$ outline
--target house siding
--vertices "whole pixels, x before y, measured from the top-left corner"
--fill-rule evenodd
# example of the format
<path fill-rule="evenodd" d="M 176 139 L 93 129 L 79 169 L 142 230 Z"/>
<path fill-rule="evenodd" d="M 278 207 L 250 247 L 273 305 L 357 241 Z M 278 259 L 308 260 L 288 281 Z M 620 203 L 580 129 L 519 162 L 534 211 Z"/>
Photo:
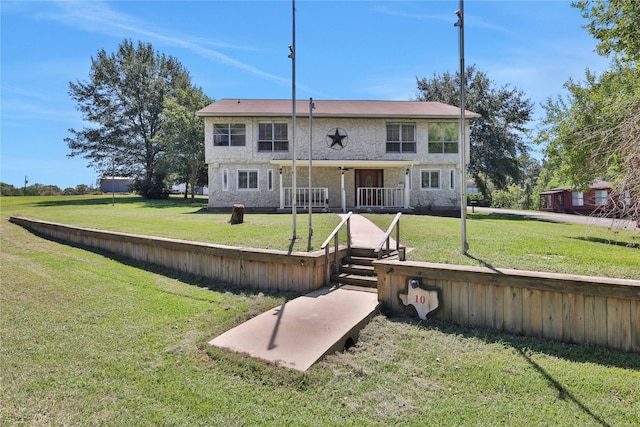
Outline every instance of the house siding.
<path fill-rule="evenodd" d="M 602 207 L 602 205 L 598 204 L 596 198 L 596 192 L 601 191 L 606 191 L 607 196 L 607 205 L 611 205 L 610 194 L 610 186 L 601 184 L 596 187 L 592 187 L 588 191 L 584 191 L 582 197 L 583 205 L 574 205 L 573 193 L 579 191 L 565 188 L 552 189 L 540 193 L 540 205 L 539 209 L 542 211 L 568 213 L 580 214 L 585 215 L 590 215 Z"/>
<path fill-rule="evenodd" d="M 410 206 L 419 210 L 454 211 L 460 208 L 460 186 L 458 181 L 451 190 L 450 171 L 455 170 L 456 181 L 459 180 L 459 153 L 435 154 L 428 153 L 428 125 L 432 122 L 459 122 L 452 117 L 432 118 L 397 117 L 377 118 L 313 117 L 312 161 L 313 165 L 313 187 L 325 187 L 329 189 L 329 207 L 335 210 L 342 205 L 340 161 L 378 162 L 371 167 L 364 166 L 350 167 L 344 171 L 345 195 L 346 207 L 351 208 L 357 204 L 356 183 L 356 169 L 382 169 L 383 182 L 378 184 L 387 188 L 405 188 L 406 170 L 410 169 Z M 209 180 L 209 208 L 224 208 L 240 202 L 249 208 L 266 208 L 277 209 L 280 205 L 280 186 L 292 187 L 292 170 L 290 164 L 292 157 L 292 117 L 244 117 L 220 116 L 216 117 L 205 117 L 205 158 L 208 166 Z M 386 153 L 386 127 L 389 122 L 416 123 L 416 153 Z M 258 152 L 257 133 L 259 123 L 287 123 L 288 128 L 289 150 L 285 152 Z M 296 142 L 295 153 L 297 164 L 297 188 L 308 188 L 309 130 L 309 117 L 297 117 L 295 137 Z M 246 145 L 241 147 L 224 146 L 214 147 L 213 142 L 214 123 L 246 124 Z M 237 170 L 254 170 L 258 172 L 258 191 L 237 190 Z M 421 173 L 423 169 L 440 170 L 440 189 L 421 189 Z M 331 148 L 326 136 L 335 128 L 343 129 L 348 135 L 343 149 Z M 228 170 L 228 190 L 224 191 L 222 187 L 223 170 Z M 273 190 L 267 190 L 268 170 L 273 170 Z M 466 158 L 469 158 L 469 127 L 467 121 L 466 132 Z M 328 162 L 333 166 L 321 166 L 322 161 Z M 391 162 L 388 167 L 380 162 Z"/>

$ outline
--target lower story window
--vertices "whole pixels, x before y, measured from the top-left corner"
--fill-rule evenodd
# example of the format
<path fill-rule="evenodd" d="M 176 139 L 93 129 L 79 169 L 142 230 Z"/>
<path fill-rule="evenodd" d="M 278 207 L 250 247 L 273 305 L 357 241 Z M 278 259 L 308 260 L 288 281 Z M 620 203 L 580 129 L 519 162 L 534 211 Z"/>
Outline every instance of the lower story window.
<path fill-rule="evenodd" d="M 268 172 L 267 177 L 267 190 L 272 191 L 274 188 L 274 177 L 273 179 L 274 174 L 272 169 L 270 169 L 266 172 Z"/>
<path fill-rule="evenodd" d="M 575 206 L 584 206 L 584 194 L 581 192 L 572 192 L 572 205 Z"/>
<path fill-rule="evenodd" d="M 421 170 L 421 189 L 440 189 L 440 170 Z"/>
<path fill-rule="evenodd" d="M 223 169 L 222 172 L 222 190 L 224 191 L 228 191 L 229 187 L 229 182 L 228 178 L 229 174 L 228 173 L 228 169 Z"/>
<path fill-rule="evenodd" d="M 239 170 L 238 173 L 238 185 L 237 183 L 238 190 L 258 190 L 258 170 Z"/>
<path fill-rule="evenodd" d="M 595 193 L 595 202 L 596 206 L 603 206 L 607 204 L 608 202 L 608 191 L 606 190 L 596 190 Z"/>

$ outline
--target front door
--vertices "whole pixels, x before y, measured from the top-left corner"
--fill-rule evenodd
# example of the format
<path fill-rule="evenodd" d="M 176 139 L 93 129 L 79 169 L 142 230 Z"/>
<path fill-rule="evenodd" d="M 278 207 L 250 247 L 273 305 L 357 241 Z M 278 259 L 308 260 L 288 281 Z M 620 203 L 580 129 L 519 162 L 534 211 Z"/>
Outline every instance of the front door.
<path fill-rule="evenodd" d="M 355 184 L 358 197 L 358 202 L 360 206 L 379 206 L 382 202 L 380 193 L 375 189 L 383 187 L 383 169 L 357 169 L 355 172 Z"/>

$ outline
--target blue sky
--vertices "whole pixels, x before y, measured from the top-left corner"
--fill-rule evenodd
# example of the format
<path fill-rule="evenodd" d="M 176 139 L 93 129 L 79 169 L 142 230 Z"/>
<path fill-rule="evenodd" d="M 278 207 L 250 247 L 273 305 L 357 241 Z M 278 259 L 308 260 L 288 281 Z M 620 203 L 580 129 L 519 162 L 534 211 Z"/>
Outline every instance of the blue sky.
<path fill-rule="evenodd" d="M 291 98 L 291 60 L 287 57 L 292 39 L 291 1 L 1 1 L 1 181 L 21 187 L 27 175 L 30 183 L 54 184 L 62 188 L 96 183 L 98 176 L 82 158 L 69 159 L 64 138 L 70 136 L 69 128 L 81 129 L 84 125 L 68 93 L 70 81 L 87 80 L 91 59 L 101 48 L 113 53 L 124 38 L 152 43 L 154 50 L 176 57 L 191 74 L 192 82 L 212 98 Z M 459 70 L 458 29 L 454 27 L 459 1 L 296 1 L 296 98 L 402 100 L 415 99 L 417 92 L 416 79 Z M 586 68 L 599 73 L 608 68 L 608 62 L 594 53 L 596 42 L 582 27 L 586 22 L 568 1 L 498 1 L 466 0 L 465 5 L 465 64 L 474 64 L 499 86 L 506 84 L 520 89 L 537 105 L 564 92 L 561 85 L 570 77 L 581 79 Z M 543 116 L 540 108 L 536 108 L 536 118 Z"/>

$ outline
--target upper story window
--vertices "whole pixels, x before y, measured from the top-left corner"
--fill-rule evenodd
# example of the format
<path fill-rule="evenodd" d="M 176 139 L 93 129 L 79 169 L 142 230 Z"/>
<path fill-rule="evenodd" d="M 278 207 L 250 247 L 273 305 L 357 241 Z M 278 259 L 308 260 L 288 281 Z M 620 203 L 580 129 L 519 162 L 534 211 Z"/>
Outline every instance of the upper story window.
<path fill-rule="evenodd" d="M 428 152 L 433 154 L 438 153 L 458 153 L 458 122 L 433 122 L 435 123 L 429 123 L 428 137 L 429 135 Z"/>
<path fill-rule="evenodd" d="M 214 124 L 214 146 L 246 146 L 246 131 L 245 124 Z"/>
<path fill-rule="evenodd" d="M 415 123 L 387 123 L 386 127 L 387 133 L 386 152 L 403 152 L 416 153 L 416 133 L 415 131 L 416 127 Z"/>
<path fill-rule="evenodd" d="M 259 123 L 258 136 L 258 151 L 261 152 L 288 151 L 288 125 L 285 123 Z"/>

